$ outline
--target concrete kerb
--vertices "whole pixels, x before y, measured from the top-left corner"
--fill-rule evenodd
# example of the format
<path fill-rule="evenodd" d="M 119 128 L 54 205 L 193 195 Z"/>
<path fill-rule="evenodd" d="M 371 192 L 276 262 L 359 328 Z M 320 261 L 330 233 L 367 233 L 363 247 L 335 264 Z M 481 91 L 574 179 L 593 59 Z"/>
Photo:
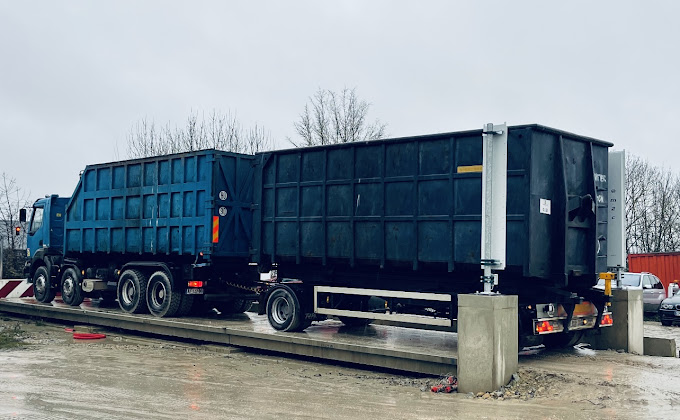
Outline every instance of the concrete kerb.
<path fill-rule="evenodd" d="M 650 356 L 673 357 L 677 357 L 677 347 L 675 339 L 663 338 L 644 337 L 644 354 Z"/>

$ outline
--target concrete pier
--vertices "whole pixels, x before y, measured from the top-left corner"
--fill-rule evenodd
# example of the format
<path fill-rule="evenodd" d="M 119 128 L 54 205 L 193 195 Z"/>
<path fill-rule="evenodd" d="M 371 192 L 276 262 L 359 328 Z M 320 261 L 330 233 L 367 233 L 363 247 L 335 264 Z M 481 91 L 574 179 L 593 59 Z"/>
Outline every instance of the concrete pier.
<path fill-rule="evenodd" d="M 611 309 L 614 322 L 611 327 L 603 328 L 598 333 L 584 337 L 584 341 L 590 343 L 593 348 L 603 350 L 607 349 L 622 350 L 631 353 L 642 355 L 644 354 L 644 328 L 642 290 L 626 290 L 614 289 L 613 292 Z"/>
<path fill-rule="evenodd" d="M 518 371 L 518 297 L 505 295 L 458 295 L 458 372 L 459 392 L 484 392 L 496 390 L 505 385 L 510 381 L 512 374 Z"/>

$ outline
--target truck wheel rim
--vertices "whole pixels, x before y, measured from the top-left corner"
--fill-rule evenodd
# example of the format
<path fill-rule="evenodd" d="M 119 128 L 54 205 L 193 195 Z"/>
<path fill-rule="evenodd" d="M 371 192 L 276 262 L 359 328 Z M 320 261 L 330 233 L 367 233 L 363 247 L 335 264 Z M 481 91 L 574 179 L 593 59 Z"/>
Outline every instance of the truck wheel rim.
<path fill-rule="evenodd" d="M 157 281 L 153 286 L 151 292 L 151 297 L 152 305 L 156 308 L 161 308 L 165 302 L 166 290 L 165 285 Z"/>
<path fill-rule="evenodd" d="M 34 285 L 36 290 L 40 294 L 44 293 L 46 289 L 46 278 L 41 274 L 36 280 Z"/>
<path fill-rule="evenodd" d="M 280 324 L 284 324 L 288 319 L 290 315 L 290 306 L 288 300 L 284 297 L 276 297 L 272 304 L 272 317 L 276 323 Z"/>
<path fill-rule="evenodd" d="M 131 305 L 133 302 L 135 294 L 135 287 L 133 282 L 127 279 L 123 285 L 121 296 L 123 300 L 126 305 Z"/>
<path fill-rule="evenodd" d="M 64 295 L 70 296 L 73 294 L 74 286 L 73 278 L 72 277 L 68 277 L 64 280 L 63 293 Z"/>

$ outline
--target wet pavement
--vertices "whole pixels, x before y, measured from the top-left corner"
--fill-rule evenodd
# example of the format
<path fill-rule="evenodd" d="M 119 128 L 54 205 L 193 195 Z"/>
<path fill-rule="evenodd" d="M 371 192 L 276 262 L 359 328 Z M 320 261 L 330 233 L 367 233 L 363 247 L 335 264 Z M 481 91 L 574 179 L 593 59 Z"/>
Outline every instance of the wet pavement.
<path fill-rule="evenodd" d="M 374 419 L 505 418 L 579 418 L 675 418 L 680 408 L 680 391 L 675 391 L 680 365 L 680 359 L 632 355 L 613 351 L 596 351 L 584 346 L 557 352 L 538 350 L 525 351 L 520 356 L 521 394 L 503 400 L 459 394 L 434 394 L 426 390 L 439 379 L 431 376 L 403 375 L 331 364 L 320 364 L 312 360 L 246 352 L 230 347 L 199 345 L 135 336 L 108 329 L 106 339 L 89 341 L 75 340 L 64 328 L 73 324 L 42 324 L 1 315 L 0 327 L 18 324 L 26 331 L 27 347 L 0 351 L 0 418 L 72 419 L 79 418 L 106 419 L 140 418 L 237 419 L 302 418 Z M 408 349 L 447 355 L 456 353 L 456 334 L 379 325 L 358 328 L 348 328 L 330 319 L 293 336 L 351 344 L 371 342 L 375 345 L 398 350 Z M 265 316 L 248 313 L 230 317 L 188 318 L 179 321 L 278 335 L 269 325 Z M 645 321 L 645 336 L 673 338 L 680 344 L 680 327 L 663 327 L 659 322 Z M 85 310 L 119 313 L 119 308 L 99 308 L 96 303 L 82 305 Z M 67 306 L 56 300 L 53 307 Z"/>
<path fill-rule="evenodd" d="M 529 389 L 531 397 L 504 400 L 477 398 L 460 394 L 435 394 L 424 390 L 439 379 L 434 377 L 396 374 L 239 351 L 214 351 L 214 347 L 145 338 L 107 331 L 107 339 L 93 341 L 75 340 L 63 329 L 72 325 L 43 324 L 3 317 L 0 326 L 20 325 L 29 344 L 23 348 L 0 351 L 0 418 L 35 419 L 174 419 L 178 418 L 197 419 L 357 419 L 527 418 L 532 419 L 555 418 L 563 419 L 606 418 L 636 419 L 643 418 L 674 418 L 680 395 L 672 389 L 680 367 L 680 359 L 638 356 L 619 353 L 576 348 L 561 352 L 538 352 L 520 356 L 520 383 Z"/>

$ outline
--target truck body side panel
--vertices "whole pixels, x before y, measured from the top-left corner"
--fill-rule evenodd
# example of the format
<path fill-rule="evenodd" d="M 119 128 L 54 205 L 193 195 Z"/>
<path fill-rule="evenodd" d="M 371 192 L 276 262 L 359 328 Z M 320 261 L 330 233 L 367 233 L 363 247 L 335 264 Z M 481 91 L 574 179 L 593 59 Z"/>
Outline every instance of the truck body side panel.
<path fill-rule="evenodd" d="M 477 278 L 480 271 L 482 132 L 476 130 L 463 132 L 270 152 L 257 155 L 258 168 L 253 246 L 259 261 L 294 265 L 300 270 L 315 267 L 346 267 L 357 270 L 405 274 L 425 271 L 443 273 L 451 284 L 463 278 Z M 532 279 L 548 287 L 564 287 L 574 281 L 578 287 L 591 287 L 596 281 L 596 273 L 606 270 L 606 183 L 608 143 L 536 125 L 509 127 L 508 148 L 507 240 L 507 268 L 503 274 L 519 284 Z M 422 281 L 422 276 L 414 275 L 412 282 Z"/>
<path fill-rule="evenodd" d="M 67 207 L 65 226 L 65 255 L 96 254 L 134 254 L 142 256 L 169 255 L 186 255 L 195 256 L 202 252 L 206 258 L 247 256 L 250 233 L 249 212 L 252 187 L 247 189 L 248 179 L 252 177 L 251 156 L 209 150 L 87 166 Z M 223 200 L 218 197 L 223 190 L 227 192 Z M 213 226 L 219 230 L 213 235 Z"/>

